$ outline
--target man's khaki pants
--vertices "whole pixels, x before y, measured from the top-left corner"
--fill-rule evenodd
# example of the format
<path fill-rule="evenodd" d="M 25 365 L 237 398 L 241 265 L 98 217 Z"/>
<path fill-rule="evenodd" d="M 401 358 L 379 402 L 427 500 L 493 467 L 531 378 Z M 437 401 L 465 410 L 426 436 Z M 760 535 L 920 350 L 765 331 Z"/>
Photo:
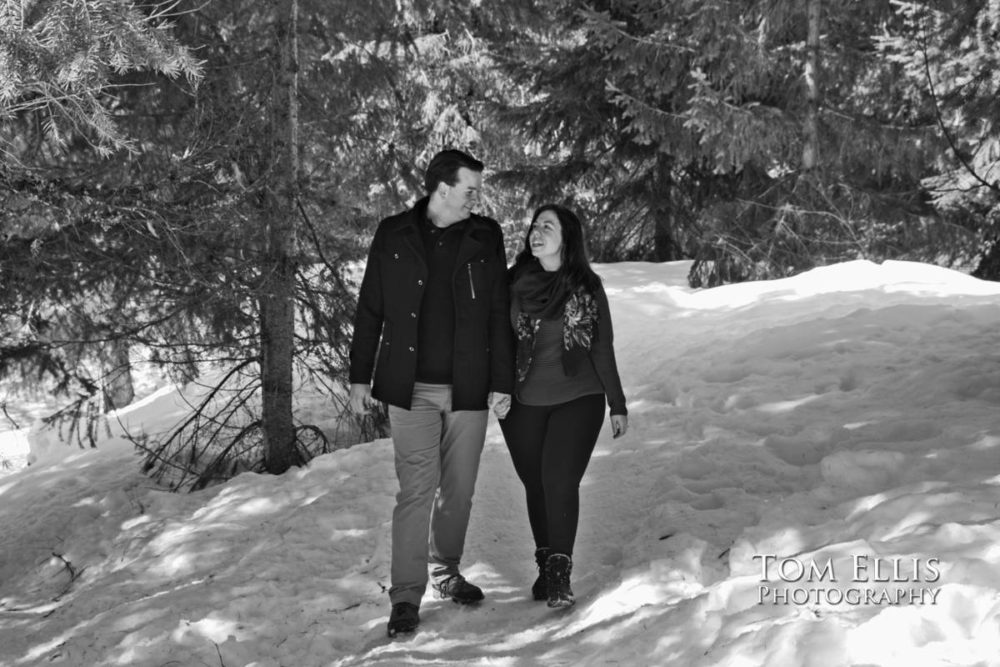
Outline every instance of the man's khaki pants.
<path fill-rule="evenodd" d="M 410 410 L 389 406 L 389 416 L 395 455 L 395 466 L 400 489 L 397 495 L 392 524 L 392 550 L 390 603 L 407 602 L 419 606 L 428 582 L 428 561 L 435 563 L 433 574 L 436 578 L 458 573 L 472 504 L 472 499 L 487 427 L 488 411 L 451 411 L 452 387 L 448 385 L 416 383 Z"/>

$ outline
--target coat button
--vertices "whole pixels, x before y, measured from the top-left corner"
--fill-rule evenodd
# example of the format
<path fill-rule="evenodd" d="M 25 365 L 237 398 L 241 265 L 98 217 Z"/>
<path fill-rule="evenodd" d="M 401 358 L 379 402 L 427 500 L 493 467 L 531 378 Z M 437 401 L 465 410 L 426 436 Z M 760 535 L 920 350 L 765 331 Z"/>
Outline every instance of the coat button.
<path fill-rule="evenodd" d="M 415 350 L 416 349 L 412 346 L 409 346 L 409 351 L 414 352 Z"/>
<path fill-rule="evenodd" d="M 398 253 L 394 253 L 394 257 L 395 259 L 399 259 L 399 255 Z"/>
<path fill-rule="evenodd" d="M 425 283 L 424 282 L 422 279 L 418 279 L 418 285 L 421 286 Z"/>
<path fill-rule="evenodd" d="M 411 312 L 411 318 L 416 318 L 417 316 L 417 314 L 415 312 Z"/>

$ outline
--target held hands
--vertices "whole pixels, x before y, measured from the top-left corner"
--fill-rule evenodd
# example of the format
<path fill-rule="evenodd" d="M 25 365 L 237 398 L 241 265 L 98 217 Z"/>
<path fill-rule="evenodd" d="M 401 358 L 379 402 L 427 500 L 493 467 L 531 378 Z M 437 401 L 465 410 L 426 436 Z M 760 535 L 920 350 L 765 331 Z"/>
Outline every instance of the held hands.
<path fill-rule="evenodd" d="M 351 384 L 350 392 L 348 401 L 350 410 L 358 415 L 365 415 L 374 404 L 374 400 L 371 395 L 371 389 L 370 384 L 358 383 L 356 384 Z"/>
<path fill-rule="evenodd" d="M 495 415 L 501 420 L 507 416 L 511 406 L 511 396 L 508 394 L 500 392 L 492 392 L 489 399 L 489 403 Z"/>
<path fill-rule="evenodd" d="M 613 436 L 616 439 L 621 436 L 625 435 L 628 429 L 628 419 L 626 415 L 611 415 L 610 420 L 612 428 Z"/>

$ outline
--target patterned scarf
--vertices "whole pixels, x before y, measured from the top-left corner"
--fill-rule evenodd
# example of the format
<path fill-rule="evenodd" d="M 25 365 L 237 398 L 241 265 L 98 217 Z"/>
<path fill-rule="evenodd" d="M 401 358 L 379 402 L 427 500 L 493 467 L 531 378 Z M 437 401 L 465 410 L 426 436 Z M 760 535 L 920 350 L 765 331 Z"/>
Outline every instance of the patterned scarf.
<path fill-rule="evenodd" d="M 536 263 L 531 263 L 519 270 L 512 283 L 512 289 L 519 306 L 515 327 L 517 342 L 517 380 L 523 383 L 531 364 L 535 337 L 542 319 L 555 319 L 561 315 L 563 321 L 562 342 L 564 371 L 570 376 L 575 375 L 578 362 L 588 354 L 595 336 L 598 313 L 597 303 L 593 296 L 581 286 L 570 293 L 558 272 L 546 272 Z"/>

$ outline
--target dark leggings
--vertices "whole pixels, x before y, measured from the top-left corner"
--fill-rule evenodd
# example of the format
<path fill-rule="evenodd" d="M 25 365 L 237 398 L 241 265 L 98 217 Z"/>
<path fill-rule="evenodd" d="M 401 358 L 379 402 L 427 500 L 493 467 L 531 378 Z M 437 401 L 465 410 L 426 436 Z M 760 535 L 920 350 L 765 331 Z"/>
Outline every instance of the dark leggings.
<path fill-rule="evenodd" d="M 531 406 L 522 404 L 515 399 L 507 416 L 500 423 L 516 471 L 525 488 L 529 520 L 536 547 L 547 547 L 556 552 L 572 555 L 579 515 L 579 486 L 595 446 L 605 415 L 604 394 L 594 394 L 552 406 Z"/>

